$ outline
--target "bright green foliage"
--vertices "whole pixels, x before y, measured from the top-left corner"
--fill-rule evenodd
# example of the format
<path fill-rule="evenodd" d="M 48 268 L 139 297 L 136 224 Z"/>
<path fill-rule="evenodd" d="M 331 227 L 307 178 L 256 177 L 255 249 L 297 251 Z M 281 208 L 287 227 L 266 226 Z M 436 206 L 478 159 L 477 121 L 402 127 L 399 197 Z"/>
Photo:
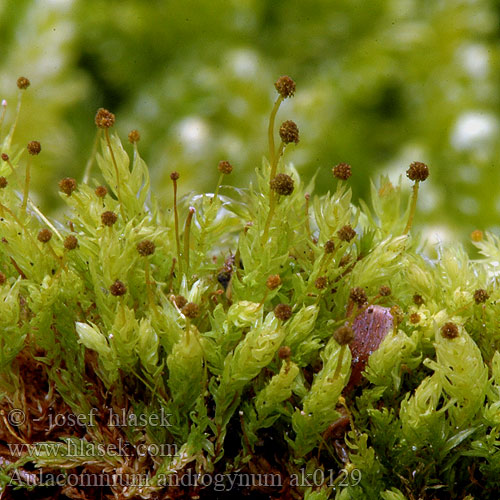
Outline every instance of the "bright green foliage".
<path fill-rule="evenodd" d="M 472 261 L 460 246 L 439 246 L 435 261 L 424 256 L 425 241 L 404 232 L 412 207 L 400 184 L 394 187 L 385 176 L 371 186 L 372 204 L 353 205 L 348 181 L 331 180 L 327 195 L 314 195 L 314 186 L 281 158 L 274 166 L 294 179 L 294 192 L 276 198 L 267 236 L 265 230 L 272 204 L 269 183 L 273 165 L 265 158 L 250 187 L 184 196 L 181 176 L 177 207 L 161 205 L 150 190 L 149 174 L 136 145 L 130 159 L 117 134 L 103 136 L 96 162 L 109 192 L 100 198 L 89 184 L 80 183 L 70 195 L 60 193 L 68 209 L 58 220 L 48 220 L 28 198 L 22 207 L 26 157 L 6 138 L 12 168 L 4 161 L 0 167 L 9 184 L 0 190 L 0 283 L 0 365 L 2 485 L 21 484 L 32 469 L 78 471 L 85 465 L 99 472 L 148 474 L 148 485 L 113 485 L 114 494 L 150 498 L 165 486 L 165 478 L 196 471 L 200 474 L 279 474 L 285 496 L 292 493 L 311 499 L 495 498 L 500 484 L 500 369 L 497 273 L 500 239 L 490 234 L 476 244 L 483 258 Z M 360 386 L 347 384 L 358 363 L 348 345 L 339 345 L 332 334 L 359 316 L 369 323 L 370 307 L 354 301 L 352 290 L 359 286 L 366 292 L 368 304 L 391 308 L 394 325 L 368 360 Z M 82 425 L 49 426 L 53 414 L 82 416 Z M 6 417 L 16 408 L 27 416 L 24 422 L 12 422 Z M 128 425 L 110 426 L 110 412 L 124 417 Z M 139 253 L 137 245 L 147 240 L 155 244 L 150 254 Z M 295 481 L 303 473 L 322 479 L 321 484 Z M 50 228 L 51 241 L 41 242 L 38 231 Z M 110 453 L 120 443 L 125 443 L 130 454 Z M 103 223 L 104 212 L 117 214 L 114 224 Z M 15 454 L 8 445 L 34 445 Z M 280 487 L 268 487 L 263 491 L 279 497 Z M 171 446 L 178 453 L 157 453 L 162 446 Z M 77 247 L 68 248 L 67 236 L 77 237 Z M 271 287 L 267 279 L 274 274 L 281 278 Z M 348 224 L 356 233 L 344 238 Z M 365 335 L 375 335 L 374 326 L 368 326 Z M 380 286 L 390 287 L 391 293 L 380 293 Z"/>

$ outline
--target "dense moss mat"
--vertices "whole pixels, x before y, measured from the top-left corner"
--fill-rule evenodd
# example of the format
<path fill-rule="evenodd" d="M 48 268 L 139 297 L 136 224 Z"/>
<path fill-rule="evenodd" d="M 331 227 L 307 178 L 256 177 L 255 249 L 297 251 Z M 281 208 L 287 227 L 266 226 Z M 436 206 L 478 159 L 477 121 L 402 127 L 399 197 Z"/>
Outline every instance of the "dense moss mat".
<path fill-rule="evenodd" d="M 425 258 L 425 242 L 411 232 L 412 220 L 418 217 L 417 196 L 432 168 L 418 161 L 411 164 L 403 181 L 414 185 L 411 199 L 402 195 L 402 182 L 394 186 L 385 176 L 371 185 L 371 204 L 351 204 L 348 164 L 335 168 L 327 195 L 314 195 L 314 179 L 305 181 L 283 158 L 299 139 L 299 129 L 290 121 L 275 127 L 273 118 L 282 100 L 294 94 L 277 81 L 278 96 L 269 124 L 269 151 L 250 186 L 228 189 L 223 179 L 238 176 L 237 157 L 218 164 L 220 180 L 213 192 L 184 194 L 181 175 L 170 173 L 175 205 L 161 206 L 150 189 L 149 172 L 139 153 L 138 133 L 129 134 L 134 152 L 129 156 L 112 130 L 114 115 L 102 108 L 95 116 L 101 139 L 95 161 L 105 185 L 94 183 L 91 162 L 84 183 L 66 177 L 55 187 L 68 209 L 58 220 L 48 220 L 30 199 L 27 179 L 45 150 L 30 142 L 28 153 L 7 135 L 2 140 L 0 204 L 0 406 L 0 480 L 5 498 L 210 498 L 230 498 L 236 494 L 250 498 L 367 499 L 495 498 L 499 487 L 500 371 L 497 270 L 500 259 L 500 239 L 477 232 L 472 236 L 482 258 L 472 261 L 460 245 L 438 247 L 438 259 Z M 274 143 L 276 127 L 282 142 Z"/>

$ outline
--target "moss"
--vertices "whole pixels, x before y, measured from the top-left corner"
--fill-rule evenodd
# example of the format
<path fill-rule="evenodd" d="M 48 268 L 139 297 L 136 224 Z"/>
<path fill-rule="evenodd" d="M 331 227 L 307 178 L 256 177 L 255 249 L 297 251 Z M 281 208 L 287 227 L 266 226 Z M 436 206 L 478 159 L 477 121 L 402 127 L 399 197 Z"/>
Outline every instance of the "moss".
<path fill-rule="evenodd" d="M 498 490 L 500 374 L 496 268 L 500 255 L 500 239 L 488 232 L 473 241 L 483 257 L 471 260 L 461 245 L 441 246 L 435 262 L 423 257 L 419 238 L 406 228 L 416 202 L 384 178 L 372 188 L 372 204 L 353 205 L 347 182 L 335 182 L 328 194 L 319 196 L 286 160 L 284 148 L 270 140 L 273 162 L 264 159 L 251 186 L 214 196 L 213 191 L 175 198 L 175 205 L 160 205 L 150 187 L 149 174 L 136 143 L 130 159 L 117 135 L 106 130 L 96 159 L 105 187 L 92 179 L 82 182 L 64 181 L 61 198 L 68 208 L 59 222 L 44 215 L 26 194 L 24 207 L 19 201 L 26 185 L 22 177 L 28 160 L 22 146 L 12 145 L 0 171 L 8 182 L 0 192 L 0 394 L 2 455 L 0 482 L 10 492 L 14 484 L 26 488 L 35 471 L 45 477 L 53 471 L 79 474 L 89 467 L 96 475 L 138 473 L 148 477 L 146 485 L 107 485 L 105 493 L 131 497 L 178 494 L 168 480 L 197 471 L 213 478 L 239 470 L 236 480 L 243 481 L 246 474 L 275 474 L 281 485 L 264 488 L 267 497 L 344 498 L 494 498 Z M 269 179 L 293 180 L 286 196 L 275 196 Z M 297 480 L 302 472 L 325 478 L 320 489 Z M 201 485 L 182 491 L 187 495 L 209 497 L 215 488 Z M 124 425 L 111 425 L 115 414 L 126 416 Z M 172 175 L 176 193 L 184 188 L 178 175 Z M 100 111 L 100 125 L 110 124 L 110 116 Z M 255 496 L 263 489 L 255 484 L 249 488 Z M 77 487 L 82 498 L 93 490 Z M 128 452 L 113 453 L 124 442 Z"/>

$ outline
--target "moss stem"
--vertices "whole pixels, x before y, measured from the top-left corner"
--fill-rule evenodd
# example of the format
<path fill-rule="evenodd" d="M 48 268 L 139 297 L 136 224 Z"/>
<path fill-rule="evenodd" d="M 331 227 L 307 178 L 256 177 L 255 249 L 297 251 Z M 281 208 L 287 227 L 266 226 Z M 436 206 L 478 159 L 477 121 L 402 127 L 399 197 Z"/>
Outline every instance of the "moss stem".
<path fill-rule="evenodd" d="M 188 273 L 189 265 L 189 259 L 190 237 L 190 231 L 192 219 L 195 212 L 194 207 L 190 207 L 188 215 L 186 220 L 184 232 L 184 254 L 186 266 L 186 274 Z"/>
<path fill-rule="evenodd" d="M 83 175 L 82 183 L 87 184 L 89 179 L 90 174 L 97 151 L 98 146 L 101 135 L 100 129 L 97 129 L 94 140 L 90 156 L 87 161 L 84 172 L 84 177 Z"/>
<path fill-rule="evenodd" d="M 214 199 L 217 199 L 218 197 L 219 190 L 223 180 L 223 178 L 225 174 L 223 173 L 221 173 L 218 180 L 217 184 L 216 189 L 210 203 L 213 203 Z"/>
<path fill-rule="evenodd" d="M 1 106 L 2 104 L 2 111 L 0 119 L 0 135 L 1 135 L 3 128 L 4 120 L 6 112 L 7 104 L 8 103 L 4 100 L 3 99 Z"/>
<path fill-rule="evenodd" d="M 21 209 L 25 212 L 27 208 L 27 204 L 29 192 L 29 187 L 31 176 L 31 171 L 30 173 L 31 168 L 30 163 L 31 163 L 29 158 L 26 166 L 25 181 L 23 197 L 22 205 Z"/>
<path fill-rule="evenodd" d="M 417 180 L 413 186 L 412 197 L 409 216 L 407 224 L 403 232 L 403 236 L 404 235 L 408 234 L 412 226 L 416 210 L 417 201 L 418 199 L 419 181 Z"/>
<path fill-rule="evenodd" d="M 104 130 L 106 140 L 114 168 L 115 169 L 117 189 L 117 194 L 118 200 L 120 204 L 120 210 L 123 217 L 123 206 L 121 197 L 120 186 L 120 179 L 118 166 L 115 157 L 111 143 L 109 133 L 107 127 Z"/>
<path fill-rule="evenodd" d="M 305 197 L 305 221 L 306 229 L 308 236 L 309 240 L 312 240 L 310 225 L 309 214 L 309 206 L 310 194 L 306 192 Z"/>
<path fill-rule="evenodd" d="M 148 259 L 145 259 L 145 278 L 148 298 L 150 309 L 156 312 L 156 310 L 153 291 L 152 286 L 150 275 L 151 275 L 150 270 L 150 263 Z"/>
<path fill-rule="evenodd" d="M 262 245 L 265 245 L 267 241 L 271 223 L 273 218 L 276 206 L 276 195 L 274 191 L 270 188 L 269 193 L 270 202 L 269 200 L 269 209 L 268 216 L 266 220 L 265 226 L 262 239 Z M 278 151 L 277 155 L 273 156 L 273 160 L 271 166 L 270 181 L 276 176 L 277 166 L 280 158 L 284 152 L 285 144 L 281 141 Z"/>
<path fill-rule="evenodd" d="M 346 347 L 347 349 L 347 344 L 343 344 L 345 345 L 342 345 L 340 351 L 338 361 L 335 372 L 334 373 L 333 378 L 336 379 L 339 377 L 342 367 L 343 360 L 345 355 Z"/>
<path fill-rule="evenodd" d="M 274 162 L 275 151 L 274 138 L 274 128 L 275 118 L 278 110 L 283 99 L 281 95 L 280 95 L 275 102 L 271 112 L 269 121 L 268 130 L 269 154 L 269 160 L 272 166 Z"/>
<path fill-rule="evenodd" d="M 174 216 L 175 232 L 177 252 L 179 271 L 180 275 L 182 275 L 182 264 L 180 244 L 179 224 L 179 220 L 177 204 L 177 179 L 172 177 L 173 187 L 173 194 L 174 198 L 173 200 Z"/>

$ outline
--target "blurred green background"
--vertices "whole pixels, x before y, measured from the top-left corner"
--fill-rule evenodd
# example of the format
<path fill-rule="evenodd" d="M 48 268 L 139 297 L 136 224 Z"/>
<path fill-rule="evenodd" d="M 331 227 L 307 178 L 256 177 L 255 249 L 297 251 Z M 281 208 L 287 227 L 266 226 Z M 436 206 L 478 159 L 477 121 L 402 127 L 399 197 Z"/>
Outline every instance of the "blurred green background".
<path fill-rule="evenodd" d="M 500 4 L 495 0 L 321 0 L 300 1 L 262 0 L 202 1 L 0 0 L 0 97 L 8 100 L 7 120 L 11 120 L 15 108 L 17 76 L 26 75 L 33 84 L 26 93 L 16 141 L 40 140 L 43 148 L 33 175 L 38 201 L 47 212 L 58 206 L 57 181 L 66 175 L 81 179 L 95 134 L 94 115 L 100 105 L 117 114 L 116 128 L 124 142 L 132 127 L 141 131 L 140 152 L 150 166 L 156 191 L 165 202 L 170 199 L 169 172 L 177 169 L 181 174 L 180 192 L 214 190 L 219 159 L 229 159 L 236 169 L 228 180 L 238 186 L 247 186 L 266 151 L 267 118 L 276 94 L 272 83 L 283 73 L 292 76 L 297 84 L 297 95 L 283 104 L 277 120 L 294 119 L 301 130 L 300 144 L 287 148 L 287 158 L 308 178 L 318 171 L 318 189 L 323 192 L 336 186 L 330 168 L 341 160 L 352 164 L 354 174 L 351 180 L 355 197 L 369 198 L 369 180 L 387 172 L 395 182 L 413 160 L 428 162 L 432 177 L 422 186 L 417 221 L 427 234 L 445 239 L 456 235 L 465 240 L 474 228 L 499 230 L 500 192 L 499 149 Z M 404 177 L 403 184 L 410 190 L 410 182 Z"/>

